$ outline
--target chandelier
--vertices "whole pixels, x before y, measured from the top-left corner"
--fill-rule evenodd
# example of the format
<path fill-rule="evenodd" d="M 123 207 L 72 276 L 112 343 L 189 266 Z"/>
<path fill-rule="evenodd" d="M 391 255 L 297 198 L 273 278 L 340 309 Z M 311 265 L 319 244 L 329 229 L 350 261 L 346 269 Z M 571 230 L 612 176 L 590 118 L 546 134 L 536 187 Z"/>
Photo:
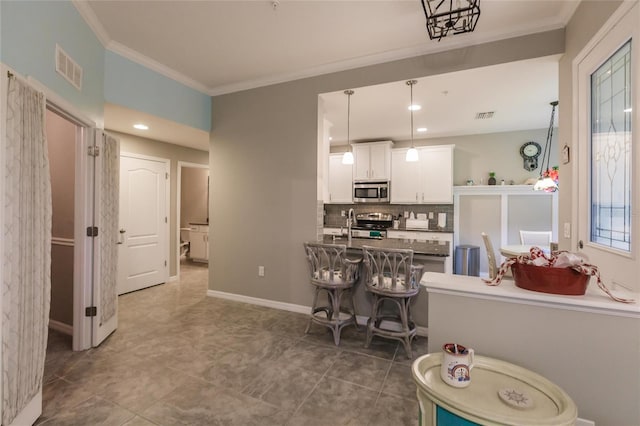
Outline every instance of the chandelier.
<path fill-rule="evenodd" d="M 457 34 L 473 31 L 480 15 L 479 0 L 421 0 L 426 19 L 426 25 L 430 39 L 436 39 L 439 41 L 450 33 Z"/>

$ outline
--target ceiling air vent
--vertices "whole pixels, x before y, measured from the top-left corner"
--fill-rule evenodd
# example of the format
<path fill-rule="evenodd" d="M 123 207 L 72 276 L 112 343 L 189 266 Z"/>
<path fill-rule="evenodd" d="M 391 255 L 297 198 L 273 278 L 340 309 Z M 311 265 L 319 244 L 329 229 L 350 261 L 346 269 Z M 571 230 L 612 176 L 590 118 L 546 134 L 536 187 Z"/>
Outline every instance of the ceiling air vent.
<path fill-rule="evenodd" d="M 485 119 L 489 119 L 493 117 L 495 113 L 495 111 L 490 111 L 488 112 L 480 112 L 476 114 L 475 119 L 481 119 L 479 120 Z"/>
<path fill-rule="evenodd" d="M 74 61 L 70 57 L 60 46 L 56 44 L 56 71 L 66 79 L 70 83 L 80 91 L 82 88 L 82 81 L 83 71 L 81 67 Z"/>

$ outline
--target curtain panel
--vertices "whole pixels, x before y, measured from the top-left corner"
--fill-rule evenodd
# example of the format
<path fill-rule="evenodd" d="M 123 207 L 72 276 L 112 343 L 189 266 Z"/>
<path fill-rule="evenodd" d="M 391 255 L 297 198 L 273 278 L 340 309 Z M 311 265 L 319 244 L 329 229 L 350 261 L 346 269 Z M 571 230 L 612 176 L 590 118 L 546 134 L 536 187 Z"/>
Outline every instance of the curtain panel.
<path fill-rule="evenodd" d="M 98 157 L 102 162 L 102 170 L 99 207 L 100 211 L 100 228 L 102 235 L 100 241 L 100 286 L 101 298 L 100 323 L 104 324 L 117 313 L 117 276 L 118 256 L 119 224 L 119 199 L 120 157 L 119 140 L 105 133 L 103 154 Z"/>
<path fill-rule="evenodd" d="M 4 175 L 4 221 L 2 229 L 3 250 L 2 353 L 3 384 L 2 401 L 2 424 L 10 424 L 16 416 L 38 393 L 42 383 L 48 333 L 48 323 L 50 303 L 51 233 L 52 208 L 49 164 L 45 128 L 45 96 L 17 78 L 8 76 L 6 120 L 3 126 L 6 132 L 2 168 Z"/>

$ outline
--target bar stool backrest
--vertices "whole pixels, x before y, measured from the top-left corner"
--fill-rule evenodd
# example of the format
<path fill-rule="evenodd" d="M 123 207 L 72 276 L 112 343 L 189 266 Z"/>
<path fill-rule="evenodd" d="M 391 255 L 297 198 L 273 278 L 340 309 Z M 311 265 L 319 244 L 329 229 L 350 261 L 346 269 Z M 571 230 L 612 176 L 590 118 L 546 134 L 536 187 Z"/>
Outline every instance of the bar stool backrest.
<path fill-rule="evenodd" d="M 382 249 L 364 245 L 363 249 L 366 272 L 366 285 L 369 290 L 373 289 L 395 293 L 407 292 L 411 293 L 416 291 L 419 287 L 419 283 L 421 276 L 422 265 L 413 265 L 413 258 L 414 252 L 410 249 Z"/>
<path fill-rule="evenodd" d="M 358 262 L 353 262 L 346 258 L 346 245 L 326 244 L 320 243 L 306 242 L 304 245 L 310 269 L 310 277 L 312 282 L 319 284 L 344 284 L 353 283 L 357 280 Z"/>

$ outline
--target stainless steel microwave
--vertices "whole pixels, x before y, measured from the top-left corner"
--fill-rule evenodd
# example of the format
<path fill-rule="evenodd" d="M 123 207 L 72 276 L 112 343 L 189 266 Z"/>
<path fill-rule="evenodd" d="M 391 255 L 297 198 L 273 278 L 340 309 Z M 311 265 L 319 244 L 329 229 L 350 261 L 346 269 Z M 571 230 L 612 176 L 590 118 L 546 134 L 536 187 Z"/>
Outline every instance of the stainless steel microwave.
<path fill-rule="evenodd" d="M 368 181 L 366 182 L 354 182 L 353 189 L 353 199 L 354 203 L 386 203 L 390 202 L 389 183 L 388 181 Z"/>

